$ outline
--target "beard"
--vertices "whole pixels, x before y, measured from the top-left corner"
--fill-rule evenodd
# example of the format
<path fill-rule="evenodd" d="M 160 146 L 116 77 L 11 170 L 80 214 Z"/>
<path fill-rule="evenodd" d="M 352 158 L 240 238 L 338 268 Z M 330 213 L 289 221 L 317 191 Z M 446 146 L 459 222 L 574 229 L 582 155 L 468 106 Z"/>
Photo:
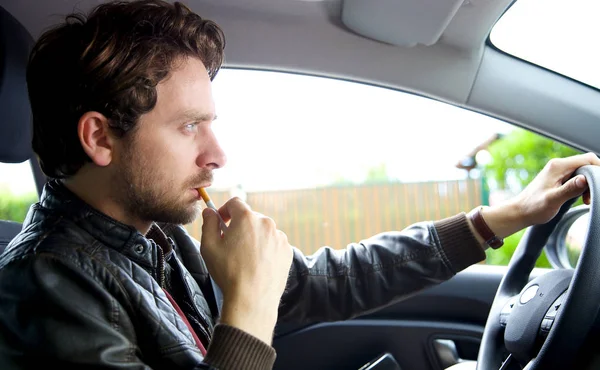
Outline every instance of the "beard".
<path fill-rule="evenodd" d="M 123 158 L 123 166 L 119 168 L 114 177 L 113 184 L 117 185 L 116 189 L 118 202 L 123 206 L 126 214 L 137 219 L 145 221 L 160 222 L 185 225 L 192 222 L 198 217 L 201 211 L 200 203 L 197 196 L 192 198 L 189 190 L 200 184 L 212 181 L 212 172 L 207 170 L 190 178 L 182 183 L 175 180 L 176 174 L 166 175 L 163 168 L 157 168 L 156 163 L 146 159 L 141 152 L 134 154 L 133 144 L 126 149 Z"/>

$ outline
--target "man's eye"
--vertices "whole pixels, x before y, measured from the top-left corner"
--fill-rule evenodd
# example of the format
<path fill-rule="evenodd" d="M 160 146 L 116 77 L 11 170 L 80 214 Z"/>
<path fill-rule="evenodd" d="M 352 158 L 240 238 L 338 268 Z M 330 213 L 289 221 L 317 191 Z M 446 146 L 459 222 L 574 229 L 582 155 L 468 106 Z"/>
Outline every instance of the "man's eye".
<path fill-rule="evenodd" d="M 184 126 L 184 129 L 189 132 L 193 132 L 197 131 L 197 123 L 189 123 Z"/>

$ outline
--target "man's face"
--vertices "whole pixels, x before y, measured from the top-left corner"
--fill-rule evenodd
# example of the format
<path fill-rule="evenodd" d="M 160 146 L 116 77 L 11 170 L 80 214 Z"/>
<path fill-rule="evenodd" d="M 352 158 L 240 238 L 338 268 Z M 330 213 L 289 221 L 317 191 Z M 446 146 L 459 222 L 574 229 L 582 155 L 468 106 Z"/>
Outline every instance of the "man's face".
<path fill-rule="evenodd" d="M 223 166 L 226 160 L 212 130 L 212 122 L 215 117 L 215 110 L 211 88 L 211 81 L 202 62 L 197 59 L 188 58 L 175 64 L 175 68 L 167 79 L 163 80 L 157 87 L 158 99 L 154 109 L 140 118 L 136 130 L 120 140 L 115 150 L 115 165 L 114 178 L 115 200 L 123 205 L 125 213 L 142 221 L 166 222 L 184 224 L 192 222 L 200 213 L 199 195 L 196 188 L 209 186 L 212 181 L 212 170 Z"/>

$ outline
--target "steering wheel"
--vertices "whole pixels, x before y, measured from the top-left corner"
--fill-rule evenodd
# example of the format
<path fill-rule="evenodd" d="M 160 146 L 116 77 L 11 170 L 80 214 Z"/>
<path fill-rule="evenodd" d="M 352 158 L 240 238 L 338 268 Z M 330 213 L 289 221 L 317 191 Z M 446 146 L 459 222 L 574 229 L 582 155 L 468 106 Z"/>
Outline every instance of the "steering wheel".
<path fill-rule="evenodd" d="M 484 331 L 477 362 L 477 370 L 499 370 L 509 354 L 527 370 L 542 369 L 566 369 L 570 367 L 594 323 L 600 306 L 600 167 L 588 165 L 578 169 L 574 175 L 582 174 L 586 177 L 591 194 L 591 203 L 588 229 L 581 255 L 575 270 L 553 270 L 528 282 L 536 261 L 554 228 L 576 199 L 571 200 L 563 205 L 557 215 L 549 223 L 533 226 L 526 231 L 509 263 L 507 272 L 500 284 L 491 307 Z"/>

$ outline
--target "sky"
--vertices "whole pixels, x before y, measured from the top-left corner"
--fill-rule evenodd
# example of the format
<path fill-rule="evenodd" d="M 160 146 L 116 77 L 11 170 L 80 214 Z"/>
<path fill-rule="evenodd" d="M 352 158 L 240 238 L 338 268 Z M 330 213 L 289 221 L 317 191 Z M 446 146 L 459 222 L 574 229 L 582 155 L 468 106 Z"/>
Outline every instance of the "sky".
<path fill-rule="evenodd" d="M 501 121 L 440 102 L 398 91 L 333 79 L 273 72 L 221 69 L 213 84 L 218 117 L 213 126 L 228 157 L 228 164 L 215 172 L 214 188 L 231 188 L 240 183 L 246 191 L 254 191 L 317 187 L 326 185 L 341 178 L 358 182 L 364 179 L 370 168 L 385 164 L 390 178 L 405 182 L 460 179 L 467 173 L 454 167 L 457 161 L 476 146 L 496 132 L 508 133 L 513 127 Z M 600 87 L 600 76 L 596 68 L 600 63 L 593 38 L 598 27 L 593 17 L 600 13 L 600 2 L 593 0 L 518 0 L 492 31 L 492 42 L 501 49 Z M 33 192 L 35 188 L 28 163 L 16 165 L 0 165 L 0 186 L 14 193 Z M 570 32 L 576 32 L 583 36 L 573 37 Z"/>

